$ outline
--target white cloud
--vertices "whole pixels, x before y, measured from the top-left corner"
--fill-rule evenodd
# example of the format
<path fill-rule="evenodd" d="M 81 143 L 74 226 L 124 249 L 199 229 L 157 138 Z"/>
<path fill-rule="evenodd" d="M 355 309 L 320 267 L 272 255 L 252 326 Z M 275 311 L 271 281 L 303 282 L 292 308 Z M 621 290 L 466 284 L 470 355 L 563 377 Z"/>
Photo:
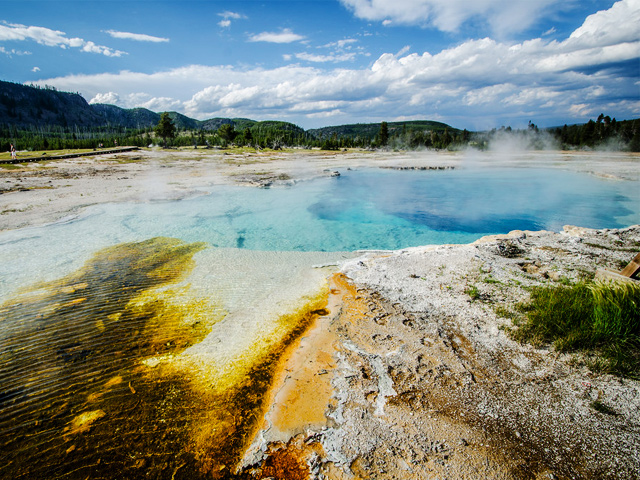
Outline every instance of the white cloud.
<path fill-rule="evenodd" d="M 0 46 L 0 53 L 5 54 L 9 56 L 15 55 L 19 56 L 26 55 L 31 55 L 31 52 L 12 49 L 10 50 L 5 49 L 3 46 Z"/>
<path fill-rule="evenodd" d="M 339 41 L 329 43 L 322 46 L 324 48 L 336 48 L 341 49 L 350 48 L 350 45 L 358 42 L 358 40 L 357 39 L 347 38 L 348 39 L 337 40 Z"/>
<path fill-rule="evenodd" d="M 104 33 L 108 33 L 111 37 L 121 39 L 125 39 L 143 42 L 161 43 L 170 41 L 169 38 L 159 37 L 149 35 L 145 34 L 141 34 L 126 32 L 116 31 L 112 30 L 108 30 Z"/>
<path fill-rule="evenodd" d="M 411 47 L 408 45 L 406 45 L 396 53 L 396 57 L 400 57 L 410 51 Z"/>
<path fill-rule="evenodd" d="M 409 54 L 404 48 L 397 54 L 385 53 L 368 67 L 356 69 L 341 68 L 323 69 L 309 66 L 293 65 L 271 69 L 192 65 L 152 74 L 126 71 L 115 74 L 75 76 L 43 80 L 41 84 L 53 85 L 62 90 L 80 92 L 94 103 L 108 101 L 126 107 L 144 106 L 153 110 L 177 110 L 195 118 L 203 119 L 218 116 L 286 119 L 308 127 L 331 118 L 345 122 L 391 120 L 398 118 L 438 118 L 457 126 L 481 128 L 510 123 L 510 119 L 533 119 L 543 126 L 545 117 L 584 120 L 584 116 L 600 110 L 620 118 L 634 118 L 639 110 L 637 69 L 627 62 L 639 60 L 640 41 L 627 23 L 635 23 L 633 15 L 617 3 L 612 8 L 589 17 L 580 28 L 564 41 L 533 39 L 517 43 L 500 42 L 489 38 L 471 40 L 435 53 Z M 295 59 L 324 63 L 338 60 L 342 52 L 326 54 L 297 53 Z M 604 46 L 593 47 L 595 39 L 607 39 Z M 639 0 L 625 0 L 624 4 L 633 5 Z M 621 65 L 618 70 L 610 70 L 612 64 Z M 477 124 L 470 124 L 471 118 L 477 118 Z"/>
<path fill-rule="evenodd" d="M 227 11 L 219 13 L 218 12 L 218 16 L 220 16 L 226 19 L 234 19 L 236 20 L 240 19 L 244 19 L 248 18 L 244 15 L 236 12 Z"/>
<path fill-rule="evenodd" d="M 50 29 L 43 27 L 4 23 L 0 25 L 0 41 L 24 41 L 31 40 L 43 45 L 51 47 L 69 48 L 81 48 L 81 51 L 103 54 L 105 56 L 118 57 L 127 53 L 104 46 L 97 45 L 93 42 L 84 40 L 80 38 L 67 38 L 65 32 Z"/>
<path fill-rule="evenodd" d="M 293 33 L 290 29 L 285 29 L 280 32 L 264 32 L 257 34 L 251 36 L 249 40 L 252 42 L 259 42 L 282 43 L 290 43 L 299 41 L 304 39 L 306 37 Z"/>
<path fill-rule="evenodd" d="M 40 68 L 36 66 L 37 67 L 34 67 L 30 70 L 35 73 L 36 73 L 40 71 Z"/>
<path fill-rule="evenodd" d="M 151 110 L 157 112 L 169 111 L 173 111 L 182 106 L 182 102 L 173 98 L 167 97 L 154 97 L 145 102 L 138 104 L 137 106 Z"/>
<path fill-rule="evenodd" d="M 120 98 L 118 94 L 114 92 L 108 92 L 106 93 L 99 93 L 94 97 L 90 99 L 88 103 L 93 104 L 103 104 L 120 105 Z"/>
<path fill-rule="evenodd" d="M 575 43 L 585 46 L 597 47 L 608 46 L 625 42 L 634 42 L 640 40 L 640 0 L 624 0 L 616 3 L 608 10 L 600 11 L 587 17 L 582 26 L 577 29 L 571 34 L 567 44 L 571 45 Z"/>
<path fill-rule="evenodd" d="M 227 28 L 231 26 L 232 20 L 248 19 L 245 15 L 235 12 L 229 11 L 225 11 L 217 14 L 224 19 L 220 21 L 219 20 L 218 25 L 223 28 Z"/>
<path fill-rule="evenodd" d="M 96 53 L 104 55 L 110 57 L 118 57 L 127 53 L 117 50 L 113 50 L 107 47 L 103 46 L 97 45 L 90 41 L 86 41 L 81 46 L 81 51 L 85 52 Z"/>
<path fill-rule="evenodd" d="M 501 35 L 525 30 L 539 20 L 561 6 L 562 2 L 555 0 L 520 1 L 508 0 L 392 0 L 341 0 L 339 1 L 360 18 L 372 21 L 380 21 L 386 26 L 395 24 L 432 26 L 442 31 L 451 32 L 458 31 L 462 25 L 471 20 L 478 20 L 490 24 L 496 34 Z"/>
<path fill-rule="evenodd" d="M 340 54 L 322 55 L 312 54 L 304 52 L 295 54 L 295 57 L 301 60 L 312 62 L 320 63 L 331 62 L 340 62 L 352 60 L 357 55 L 354 53 L 346 53 Z"/>

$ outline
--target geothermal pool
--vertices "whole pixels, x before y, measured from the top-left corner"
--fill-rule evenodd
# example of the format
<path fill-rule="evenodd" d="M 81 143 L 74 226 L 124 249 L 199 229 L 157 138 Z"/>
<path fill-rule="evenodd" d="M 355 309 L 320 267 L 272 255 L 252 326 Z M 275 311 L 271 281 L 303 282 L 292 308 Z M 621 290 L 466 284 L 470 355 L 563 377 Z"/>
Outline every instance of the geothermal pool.
<path fill-rule="evenodd" d="M 343 170 L 341 177 L 321 178 L 287 186 L 256 188 L 223 185 L 209 188 L 199 196 L 179 201 L 100 205 L 86 209 L 81 215 L 56 224 L 0 234 L 3 268 L 0 274 L 0 296 L 39 277 L 48 278 L 77 268 L 97 249 L 123 242 L 137 241 L 159 236 L 176 238 L 189 242 L 202 241 L 215 248 L 236 248 L 259 251 L 338 252 L 368 249 L 397 249 L 428 244 L 467 243 L 489 234 L 504 233 L 517 229 L 558 231 L 567 224 L 597 228 L 618 228 L 640 222 L 640 189 L 635 181 L 597 177 L 589 174 L 550 168 L 464 168 L 453 170 L 399 171 L 380 169 Z"/>
<path fill-rule="evenodd" d="M 340 169 L 342 175 L 265 188 L 219 185 L 203 189 L 200 195 L 178 201 L 107 204 L 87 208 L 79 215 L 54 224 L 0 233 L 0 385 L 0 450 L 4 455 L 0 477 L 59 478 L 167 476 L 176 478 L 225 477 L 238 462 L 256 430 L 279 362 L 297 336 L 326 312 L 328 289 L 326 280 L 340 262 L 362 249 L 396 249 L 427 244 L 468 243 L 482 236 L 515 230 L 560 230 L 565 223 L 594 228 L 617 228 L 640 222 L 640 189 L 637 181 L 554 168 L 504 166 L 447 170 Z"/>

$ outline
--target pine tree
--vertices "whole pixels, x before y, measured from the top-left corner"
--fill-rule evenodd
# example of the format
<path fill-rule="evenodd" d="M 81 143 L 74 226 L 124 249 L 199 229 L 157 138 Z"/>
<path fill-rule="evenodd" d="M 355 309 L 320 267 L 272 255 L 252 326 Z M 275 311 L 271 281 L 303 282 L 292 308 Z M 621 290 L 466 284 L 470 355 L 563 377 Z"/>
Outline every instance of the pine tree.
<path fill-rule="evenodd" d="M 386 146 L 388 143 L 389 134 L 388 133 L 388 126 L 387 122 L 381 122 L 379 133 L 378 135 L 379 143 L 382 146 Z"/>
<path fill-rule="evenodd" d="M 167 138 L 171 139 L 175 137 L 176 133 L 176 128 L 173 122 L 169 116 L 169 112 L 162 112 L 158 125 L 155 128 L 155 133 L 163 139 L 165 149 L 167 145 Z"/>

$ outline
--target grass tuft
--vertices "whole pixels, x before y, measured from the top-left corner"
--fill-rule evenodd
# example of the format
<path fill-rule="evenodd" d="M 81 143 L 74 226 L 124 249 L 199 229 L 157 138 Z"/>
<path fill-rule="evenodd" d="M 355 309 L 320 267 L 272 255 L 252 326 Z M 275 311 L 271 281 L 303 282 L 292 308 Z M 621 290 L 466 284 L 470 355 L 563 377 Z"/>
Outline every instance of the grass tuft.
<path fill-rule="evenodd" d="M 581 282 L 571 286 L 541 286 L 532 289 L 530 302 L 518 305 L 517 309 L 527 318 L 512 334 L 518 341 L 525 341 L 538 345 L 552 343 L 557 351 L 566 352 L 582 351 L 596 354 L 594 359 L 589 365 L 593 370 L 627 376 L 640 379 L 640 286 L 632 284 L 592 283 Z"/>
<path fill-rule="evenodd" d="M 602 402 L 598 400 L 593 401 L 589 404 L 592 408 L 601 413 L 602 413 L 615 416 L 618 415 L 616 411 L 612 408 Z"/>
<path fill-rule="evenodd" d="M 478 286 L 473 285 L 471 286 L 466 288 L 464 292 L 471 297 L 472 301 L 473 301 L 477 300 L 481 298 L 481 295 L 477 287 Z"/>

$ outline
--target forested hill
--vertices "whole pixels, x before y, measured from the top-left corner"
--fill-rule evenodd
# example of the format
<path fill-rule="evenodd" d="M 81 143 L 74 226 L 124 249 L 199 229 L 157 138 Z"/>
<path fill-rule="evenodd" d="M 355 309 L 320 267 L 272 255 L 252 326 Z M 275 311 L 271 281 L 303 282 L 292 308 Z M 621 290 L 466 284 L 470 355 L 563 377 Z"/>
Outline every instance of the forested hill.
<path fill-rule="evenodd" d="M 6 82 L 0 82 L 0 123 L 19 127 L 42 126 L 48 125 L 65 126 L 74 125 L 91 127 L 103 124 L 104 120 L 97 111 L 91 108 L 87 102 L 81 95 L 55 91 L 51 88 L 39 88 Z"/>
<path fill-rule="evenodd" d="M 368 124 L 352 124 L 326 127 L 308 130 L 308 133 L 317 138 L 329 138 L 335 135 L 337 138 L 346 137 L 354 138 L 359 137 L 363 139 L 371 140 L 379 134 L 381 123 L 370 123 Z M 440 122 L 423 120 L 425 121 L 387 122 L 389 136 L 400 135 L 409 131 L 434 131 L 442 134 L 446 129 L 450 133 L 457 133 L 459 130 Z"/>
<path fill-rule="evenodd" d="M 144 108 L 123 109 L 114 105 L 102 104 L 89 104 L 80 94 L 61 92 L 51 87 L 36 87 L 0 81 L 0 128 L 11 126 L 20 129 L 29 129 L 36 127 L 72 128 L 76 127 L 116 129 L 124 128 L 141 130 L 156 127 L 161 115 Z M 202 130 L 210 132 L 215 131 L 224 124 L 229 124 L 239 131 L 256 126 L 262 130 L 276 127 L 288 132 L 304 133 L 303 129 L 290 123 L 271 121 L 260 122 L 243 118 L 215 118 L 202 121 L 193 119 L 176 112 L 169 112 L 169 116 L 178 130 Z"/>

